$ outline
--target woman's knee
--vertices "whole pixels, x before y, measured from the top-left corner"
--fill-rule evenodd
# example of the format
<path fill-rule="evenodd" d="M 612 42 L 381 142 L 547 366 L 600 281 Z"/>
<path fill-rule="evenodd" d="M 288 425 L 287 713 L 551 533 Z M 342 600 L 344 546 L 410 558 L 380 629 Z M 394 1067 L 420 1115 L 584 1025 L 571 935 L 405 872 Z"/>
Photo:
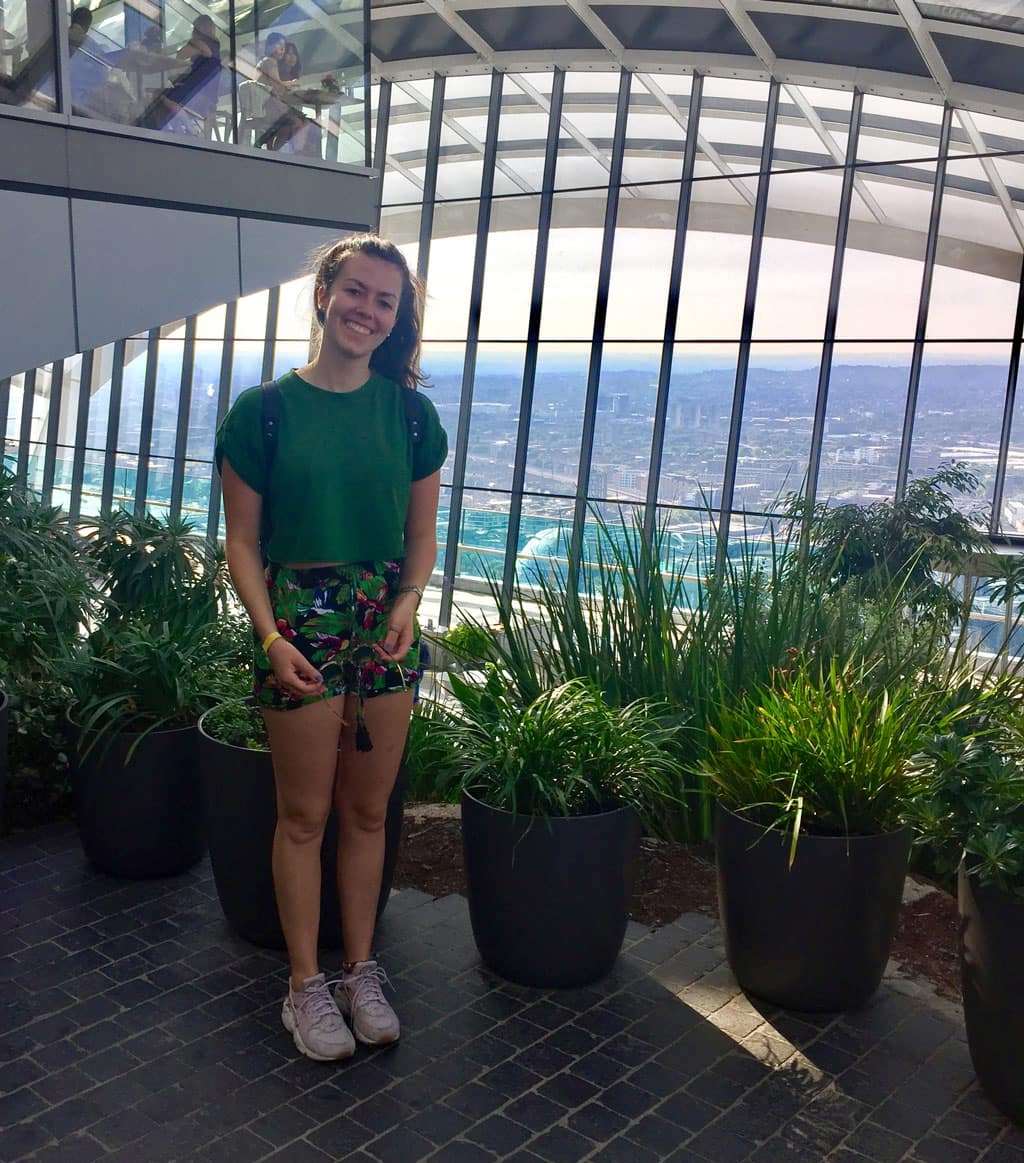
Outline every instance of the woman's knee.
<path fill-rule="evenodd" d="M 320 843 L 322 839 L 331 806 L 321 807 L 288 807 L 278 802 L 277 824 L 278 832 L 291 843 L 296 845 Z"/>
<path fill-rule="evenodd" d="M 387 816 L 387 803 L 379 804 L 371 804 L 355 802 L 347 802 L 342 798 L 338 805 L 340 826 L 344 831 L 368 834 L 381 833 L 385 828 Z"/>

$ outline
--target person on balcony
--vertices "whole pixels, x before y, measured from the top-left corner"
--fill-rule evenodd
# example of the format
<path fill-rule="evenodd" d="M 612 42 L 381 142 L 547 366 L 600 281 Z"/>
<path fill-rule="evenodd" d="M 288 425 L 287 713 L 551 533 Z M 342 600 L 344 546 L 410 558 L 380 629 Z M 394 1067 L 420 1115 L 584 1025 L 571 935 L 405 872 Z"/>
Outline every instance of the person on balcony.
<path fill-rule="evenodd" d="M 372 955 L 372 943 L 383 869 L 387 807 L 404 748 L 420 665 L 416 610 L 435 563 L 440 468 L 447 454 L 447 437 L 429 400 L 408 397 L 424 379 L 418 370 L 424 293 L 396 246 L 373 235 L 356 235 L 328 247 L 318 266 L 313 289 L 320 344 L 310 364 L 279 379 L 276 445 L 267 441 L 264 386 L 242 392 L 219 428 L 215 453 L 222 477 L 228 566 L 260 644 L 255 661 L 255 697 L 268 725 L 279 811 L 273 850 L 274 884 L 291 970 L 281 1018 L 301 1053 L 321 1061 L 351 1056 L 356 1042 L 380 1046 L 399 1038 L 399 1020 L 382 992 L 387 977 Z M 332 984 L 320 970 L 317 952 L 322 837 L 333 802 L 339 819 L 338 878 L 344 948 L 342 975 Z M 269 516 L 265 567 L 261 560 L 261 521 Z M 415 438 L 410 427 L 411 406 L 419 411 L 420 429 Z"/>
<path fill-rule="evenodd" d="M 188 62 L 188 70 L 172 80 L 171 86 L 155 96 L 138 123 L 154 129 L 161 129 L 193 136 L 206 136 L 206 122 L 212 116 L 220 94 L 221 74 L 221 47 L 213 20 L 206 14 L 198 16 L 193 24 L 190 37 L 177 51 L 176 56 Z"/>

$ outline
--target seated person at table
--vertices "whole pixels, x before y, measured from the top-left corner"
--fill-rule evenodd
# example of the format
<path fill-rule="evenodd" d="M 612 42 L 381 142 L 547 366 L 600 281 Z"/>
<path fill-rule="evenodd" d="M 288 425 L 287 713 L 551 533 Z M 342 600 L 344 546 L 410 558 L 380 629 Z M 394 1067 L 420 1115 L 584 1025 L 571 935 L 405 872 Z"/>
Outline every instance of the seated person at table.
<path fill-rule="evenodd" d="M 263 118 L 270 123 L 257 139 L 256 144 L 277 151 L 321 157 L 321 133 L 319 125 L 305 116 L 293 90 L 298 84 L 302 71 L 301 59 L 297 46 L 292 42 L 287 42 L 278 34 L 271 34 L 266 41 L 267 54 L 259 64 L 261 82 L 271 91 L 263 107 Z"/>
<path fill-rule="evenodd" d="M 173 79 L 171 86 L 155 96 L 138 123 L 150 128 L 203 137 L 205 130 L 205 121 L 213 112 L 219 96 L 221 76 L 221 47 L 212 18 L 202 14 L 194 22 L 190 38 L 178 51 L 176 56 L 189 62 L 188 71 Z"/>
<path fill-rule="evenodd" d="M 127 75 L 115 65 L 102 43 L 91 31 L 93 15 L 89 8 L 79 7 L 71 14 L 68 34 L 69 56 L 69 77 L 72 112 L 80 116 L 92 117 L 129 124 L 136 117 L 137 109 Z"/>

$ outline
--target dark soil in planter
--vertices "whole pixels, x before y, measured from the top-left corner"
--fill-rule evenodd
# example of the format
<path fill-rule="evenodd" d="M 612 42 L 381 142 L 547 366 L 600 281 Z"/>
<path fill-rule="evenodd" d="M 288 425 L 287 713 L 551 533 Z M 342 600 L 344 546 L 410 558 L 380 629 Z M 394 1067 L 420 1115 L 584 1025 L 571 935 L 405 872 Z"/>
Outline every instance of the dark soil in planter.
<path fill-rule="evenodd" d="M 655 927 L 670 923 L 686 911 L 717 915 L 716 883 L 713 851 L 710 845 L 688 845 L 646 840 L 642 842 L 639 875 L 631 906 L 631 917 L 644 925 Z M 908 975 L 925 977 L 943 997 L 959 1001 L 960 991 L 957 906 L 955 897 L 940 889 L 902 906 L 892 955 Z M 466 894 L 459 818 L 423 817 L 414 809 L 406 811 L 394 887 L 413 887 L 436 898 L 453 893 Z"/>

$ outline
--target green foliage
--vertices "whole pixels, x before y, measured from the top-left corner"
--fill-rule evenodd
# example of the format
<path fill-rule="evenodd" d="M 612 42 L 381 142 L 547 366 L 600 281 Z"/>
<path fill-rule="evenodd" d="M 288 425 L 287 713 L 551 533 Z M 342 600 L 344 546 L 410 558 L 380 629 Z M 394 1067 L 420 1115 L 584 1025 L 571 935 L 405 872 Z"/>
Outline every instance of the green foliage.
<path fill-rule="evenodd" d="M 937 874 L 954 876 L 962 861 L 968 873 L 1003 891 L 1024 896 L 1024 724 L 1018 702 L 1004 715 L 998 714 L 934 737 L 923 749 L 915 762 L 925 788 L 913 807 L 912 819 L 919 844 L 927 845 Z"/>
<path fill-rule="evenodd" d="M 935 621 L 947 630 L 968 613 L 970 597 L 962 598 L 935 575 L 942 571 L 955 571 L 965 558 L 988 547 L 971 516 L 957 508 L 956 499 L 978 490 L 979 478 L 958 461 L 939 467 L 933 474 L 911 479 L 902 497 L 865 506 L 850 504 L 833 507 L 823 503 L 809 509 L 801 499 L 791 501 L 790 514 L 807 522 L 809 545 L 805 566 L 829 596 L 844 592 L 863 600 L 884 599 L 895 590 L 900 591 L 910 617 Z"/>
<path fill-rule="evenodd" d="M 264 719 L 262 714 L 251 700 L 241 698 L 226 701 L 210 709 L 203 719 L 203 728 L 210 737 L 222 743 L 237 747 L 260 751 L 269 751 L 269 743 Z"/>
<path fill-rule="evenodd" d="M 421 698 L 414 708 L 410 723 L 405 759 L 405 797 L 408 802 L 457 802 L 459 792 L 452 780 L 451 769 L 453 748 L 449 737 L 438 729 L 438 724 L 446 718 L 446 712 L 437 701 Z"/>
<path fill-rule="evenodd" d="M 470 622 L 461 622 L 450 628 L 440 639 L 440 644 L 463 665 L 485 663 L 494 659 L 496 633 L 478 623 Z"/>
<path fill-rule="evenodd" d="M 101 578 L 101 588 L 109 599 L 110 617 L 130 617 L 173 627 L 191 622 L 197 613 L 210 623 L 226 605 L 228 581 L 224 552 L 213 542 L 195 532 L 194 524 L 187 519 L 155 516 L 120 510 L 96 518 L 87 535 L 85 553 Z"/>
<path fill-rule="evenodd" d="M 898 827 L 909 804 L 922 787 L 911 760 L 944 714 L 942 695 L 921 687 L 913 677 L 880 684 L 869 666 L 831 664 L 825 669 L 794 658 L 792 667 L 777 674 L 773 682 L 721 709 L 710 731 L 711 745 L 701 764 L 718 798 L 726 805 L 767 826 L 790 830 L 794 847 L 800 832 L 839 836 L 878 834 Z"/>
<path fill-rule="evenodd" d="M 618 708 L 609 704 L 593 682 L 576 678 L 542 693 L 525 705 L 505 675 L 495 666 L 482 686 L 472 686 L 455 675 L 449 678 L 458 706 L 434 725 L 434 731 L 449 744 L 451 786 L 472 791 L 491 805 L 516 813 L 539 816 L 568 816 L 592 813 L 612 805 L 630 804 L 649 828 L 656 830 L 662 822 L 666 805 L 676 794 L 678 770 L 670 749 L 683 724 L 665 705 L 642 699 Z"/>

